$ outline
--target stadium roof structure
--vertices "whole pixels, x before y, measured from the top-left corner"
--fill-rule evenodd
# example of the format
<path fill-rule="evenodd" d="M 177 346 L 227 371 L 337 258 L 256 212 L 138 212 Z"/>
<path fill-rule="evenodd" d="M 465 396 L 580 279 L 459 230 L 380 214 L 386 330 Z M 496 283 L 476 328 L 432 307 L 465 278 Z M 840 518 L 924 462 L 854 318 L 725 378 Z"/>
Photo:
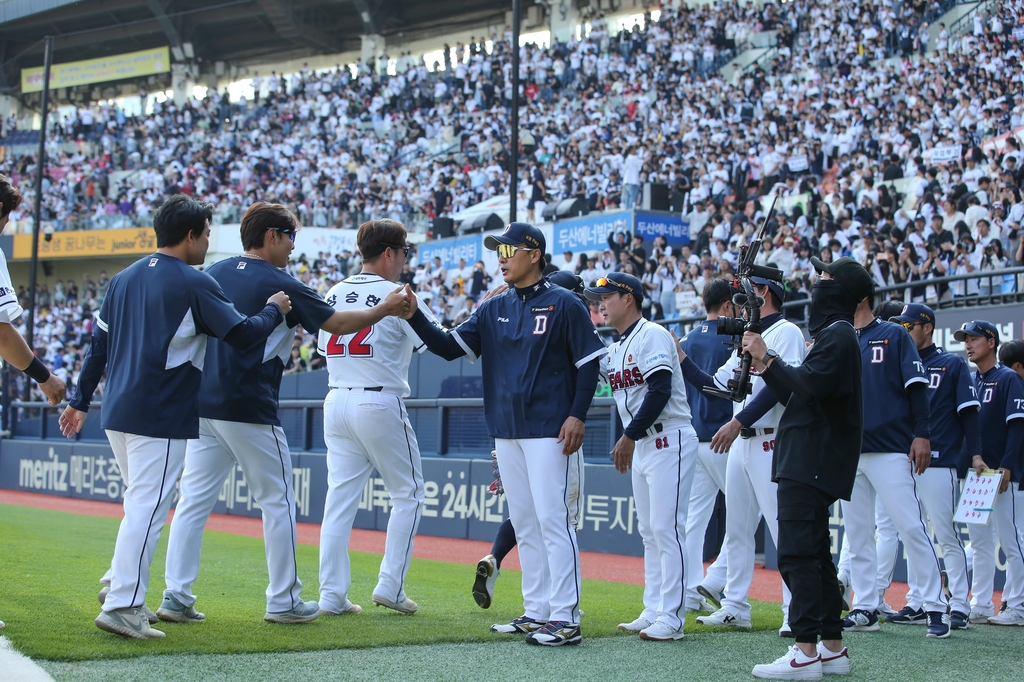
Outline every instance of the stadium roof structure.
<path fill-rule="evenodd" d="M 275 59 L 283 60 L 360 50 L 360 35 L 383 34 L 386 44 L 419 40 L 490 25 L 503 25 L 509 2 L 502 0 L 0 0 L 0 62 L 4 62 L 0 90 L 17 91 L 20 69 L 43 65 L 43 37 L 54 35 L 54 63 L 96 58 L 170 45 L 172 52 L 188 43 L 196 60 L 245 66 Z"/>

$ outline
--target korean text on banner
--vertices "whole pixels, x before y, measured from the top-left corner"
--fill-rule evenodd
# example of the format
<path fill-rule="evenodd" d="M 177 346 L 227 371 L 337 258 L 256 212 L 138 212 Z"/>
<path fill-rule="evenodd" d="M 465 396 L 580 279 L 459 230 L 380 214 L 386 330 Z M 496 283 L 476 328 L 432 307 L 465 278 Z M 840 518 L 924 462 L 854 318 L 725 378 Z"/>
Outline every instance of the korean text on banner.
<path fill-rule="evenodd" d="M 51 66 L 50 88 L 60 88 L 126 79 L 163 73 L 170 71 L 170 56 L 168 46 L 154 49 L 108 56 L 94 59 L 56 64 Z M 43 67 L 35 67 L 22 70 L 22 93 L 43 91 Z"/>
<path fill-rule="evenodd" d="M 961 144 L 949 145 L 937 146 L 932 149 L 931 158 L 932 163 L 947 163 L 953 161 L 958 161 L 962 155 L 962 145 Z"/>
<path fill-rule="evenodd" d="M 652 241 L 659 236 L 664 236 L 669 244 L 683 245 L 690 242 L 689 229 L 689 222 L 675 215 L 650 213 L 642 211 L 635 211 L 634 218 L 634 234 L 643 236 L 644 241 Z"/>
<path fill-rule="evenodd" d="M 602 251 L 608 247 L 608 236 L 616 231 L 628 232 L 630 228 L 630 216 L 628 211 L 614 212 L 558 221 L 552 227 L 553 239 L 547 250 L 553 254 L 560 254 L 569 251 L 576 253 L 592 251 Z"/>
<path fill-rule="evenodd" d="M 122 229 L 58 232 L 51 235 L 51 240 L 46 240 L 44 234 L 39 236 L 39 259 L 98 257 L 102 256 L 118 256 L 145 255 L 156 251 L 156 235 L 152 228 L 142 227 Z M 13 260 L 30 260 L 32 253 L 32 234 L 18 234 L 13 237 Z"/>
<path fill-rule="evenodd" d="M 458 266 L 460 259 L 464 259 L 468 265 L 481 260 L 482 236 L 477 234 L 467 236 L 451 239 L 423 242 L 418 247 L 418 262 L 430 265 L 435 257 L 439 257 L 443 267 L 448 268 Z"/>

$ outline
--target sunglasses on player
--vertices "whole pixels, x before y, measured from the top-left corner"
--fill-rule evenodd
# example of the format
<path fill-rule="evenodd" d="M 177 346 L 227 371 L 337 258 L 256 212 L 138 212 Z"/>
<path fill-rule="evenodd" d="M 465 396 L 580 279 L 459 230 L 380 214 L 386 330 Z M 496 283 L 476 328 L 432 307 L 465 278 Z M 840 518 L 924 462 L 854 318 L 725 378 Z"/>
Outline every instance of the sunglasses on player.
<path fill-rule="evenodd" d="M 402 251 L 406 259 L 408 259 L 411 248 L 411 246 L 407 245 L 397 245 L 386 243 L 381 243 L 381 245 L 393 249 Z"/>
<path fill-rule="evenodd" d="M 908 332 L 913 330 L 917 326 L 922 323 L 904 322 L 900 321 L 899 324 L 905 328 Z"/>
<path fill-rule="evenodd" d="M 291 242 L 295 243 L 296 235 L 296 230 L 293 228 L 285 228 L 271 227 L 267 229 L 276 231 L 281 233 L 287 235 Z"/>
<path fill-rule="evenodd" d="M 531 251 L 535 249 L 507 244 L 497 244 L 496 251 L 499 257 L 509 259 L 513 257 L 517 251 Z"/>

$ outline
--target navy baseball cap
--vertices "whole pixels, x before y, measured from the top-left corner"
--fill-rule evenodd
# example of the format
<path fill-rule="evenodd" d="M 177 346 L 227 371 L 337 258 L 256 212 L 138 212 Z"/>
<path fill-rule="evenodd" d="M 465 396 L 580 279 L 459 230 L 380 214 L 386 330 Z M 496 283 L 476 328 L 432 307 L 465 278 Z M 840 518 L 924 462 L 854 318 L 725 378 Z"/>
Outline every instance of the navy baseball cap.
<path fill-rule="evenodd" d="M 527 223 L 519 222 L 512 222 L 506 226 L 501 234 L 487 236 L 484 240 L 484 247 L 490 250 L 495 250 L 499 244 L 518 245 L 522 244 L 529 248 L 537 249 L 544 253 L 546 248 L 546 240 L 541 230 Z"/>
<path fill-rule="evenodd" d="M 577 294 L 583 294 L 585 288 L 582 280 L 578 275 L 566 270 L 561 270 L 551 274 L 548 278 L 550 282 Z"/>
<path fill-rule="evenodd" d="M 780 303 L 785 301 L 785 291 L 783 285 L 779 282 L 770 279 L 759 277 L 751 277 L 751 281 L 756 284 L 763 286 L 767 286 L 779 299 Z"/>
<path fill-rule="evenodd" d="M 911 303 L 905 305 L 900 315 L 891 317 L 890 316 L 889 321 L 900 323 L 912 324 L 916 323 L 923 324 L 935 324 L 935 315 L 933 309 L 923 304 Z"/>
<path fill-rule="evenodd" d="M 611 293 L 626 294 L 632 294 L 637 301 L 642 301 L 644 297 L 643 288 L 639 279 L 632 275 L 619 272 L 610 272 L 604 277 L 597 279 L 594 286 L 586 288 L 584 292 L 587 299 L 600 302 L 602 295 Z"/>
<path fill-rule="evenodd" d="M 967 336 L 980 336 L 995 340 L 998 346 L 1000 339 L 997 327 L 993 324 L 987 321 L 981 320 L 974 320 L 963 324 L 959 330 L 955 331 L 953 335 L 956 340 L 961 342 L 965 341 Z"/>

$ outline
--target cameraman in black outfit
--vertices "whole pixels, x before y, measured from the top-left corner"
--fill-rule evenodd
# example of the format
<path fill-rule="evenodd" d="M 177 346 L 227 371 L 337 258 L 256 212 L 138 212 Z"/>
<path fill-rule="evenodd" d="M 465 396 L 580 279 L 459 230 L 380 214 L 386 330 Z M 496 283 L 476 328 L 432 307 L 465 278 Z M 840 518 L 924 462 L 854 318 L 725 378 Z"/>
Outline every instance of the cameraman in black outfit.
<path fill-rule="evenodd" d="M 830 264 L 811 258 L 820 275 L 812 288 L 809 327 L 814 341 L 802 365 L 790 367 L 767 348 L 760 334 L 744 333 L 743 350 L 751 353 L 754 367 L 785 408 L 780 423 L 773 463 L 773 480 L 778 483 L 779 570 L 792 593 L 789 622 L 797 644 L 784 656 L 773 663 L 755 666 L 753 676 L 772 679 L 793 679 L 796 672 L 849 673 L 849 656 L 842 644 L 842 603 L 830 546 L 829 507 L 840 498 L 849 500 L 857 471 L 863 427 L 860 346 L 852 323 L 858 302 L 872 292 L 872 280 L 866 269 L 850 257 L 841 258 Z"/>

